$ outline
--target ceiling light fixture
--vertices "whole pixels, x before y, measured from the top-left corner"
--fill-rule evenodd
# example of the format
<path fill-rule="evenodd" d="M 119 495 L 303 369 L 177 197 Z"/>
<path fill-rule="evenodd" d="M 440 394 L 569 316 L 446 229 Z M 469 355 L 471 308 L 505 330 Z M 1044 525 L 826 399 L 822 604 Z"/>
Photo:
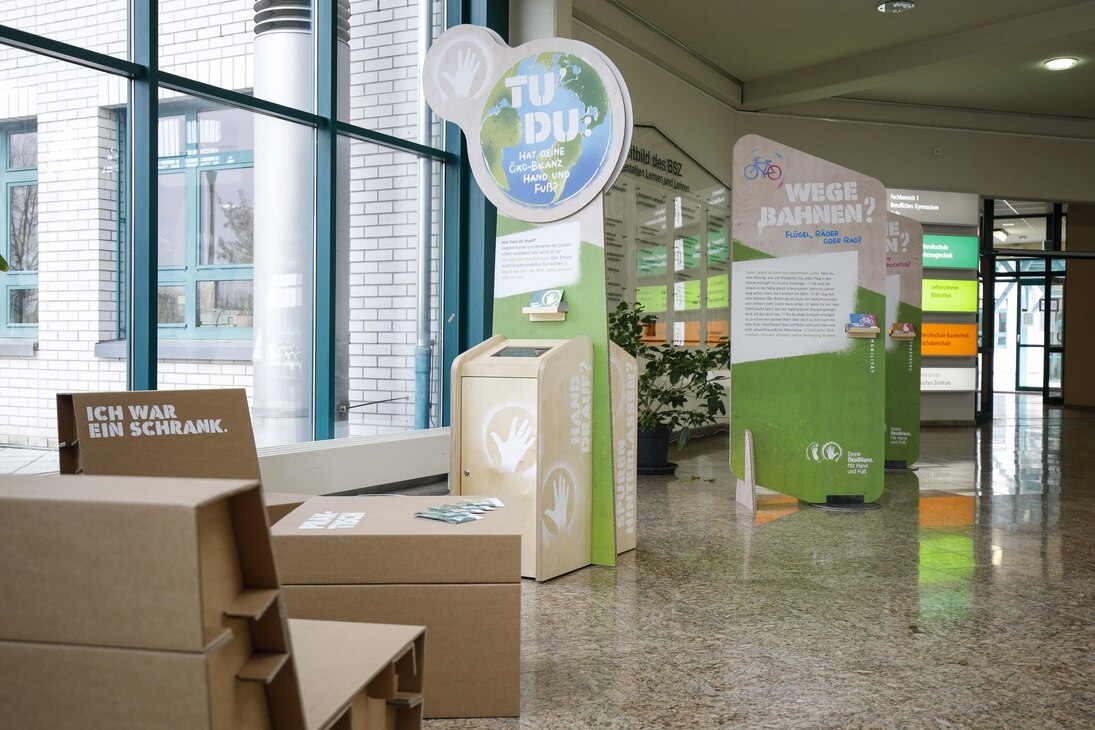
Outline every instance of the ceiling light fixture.
<path fill-rule="evenodd" d="M 1055 71 L 1062 70 L 1067 70 L 1072 68 L 1079 64 L 1079 60 L 1074 57 L 1061 57 L 1047 60 L 1042 64 L 1046 69 Z"/>
<path fill-rule="evenodd" d="M 884 2 L 880 2 L 877 6 L 877 10 L 882 13 L 891 14 L 898 14 L 914 8 L 915 4 L 914 0 L 888 0 Z"/>
<path fill-rule="evenodd" d="M 1008 233 L 1001 229 L 994 229 L 993 234 L 994 238 L 1001 242 L 1007 241 L 1008 237 Z"/>

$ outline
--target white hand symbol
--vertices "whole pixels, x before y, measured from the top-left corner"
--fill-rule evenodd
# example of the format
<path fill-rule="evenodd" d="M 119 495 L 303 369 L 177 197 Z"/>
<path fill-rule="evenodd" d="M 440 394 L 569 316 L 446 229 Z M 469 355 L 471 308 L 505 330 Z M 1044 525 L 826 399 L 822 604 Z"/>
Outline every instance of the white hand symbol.
<path fill-rule="evenodd" d="M 560 475 L 552 483 L 554 507 L 545 511 L 544 516 L 546 520 L 550 520 L 554 530 L 549 526 L 549 531 L 558 534 L 563 531 L 567 523 L 567 513 L 572 490 L 569 482 Z"/>
<path fill-rule="evenodd" d="M 528 420 L 524 420 L 519 429 L 517 423 L 516 415 L 512 421 L 508 437 L 504 443 L 496 433 L 491 431 L 490 435 L 498 449 L 501 461 L 500 467 L 503 472 L 516 472 L 520 461 L 534 442 L 533 430 Z"/>
<path fill-rule="evenodd" d="M 441 76 L 448 82 L 456 95 L 467 98 L 471 95 L 471 88 L 474 82 L 474 77 L 480 66 L 480 62 L 471 48 L 459 52 L 456 66 L 455 73 L 442 72 Z"/>

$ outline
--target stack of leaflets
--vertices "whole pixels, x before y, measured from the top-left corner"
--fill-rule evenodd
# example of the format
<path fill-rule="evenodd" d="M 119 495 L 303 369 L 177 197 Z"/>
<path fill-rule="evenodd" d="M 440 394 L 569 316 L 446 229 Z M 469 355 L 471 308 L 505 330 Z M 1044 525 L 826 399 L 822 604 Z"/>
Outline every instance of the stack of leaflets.
<path fill-rule="evenodd" d="M 852 328 L 878 328 L 877 319 L 874 314 L 860 313 L 849 314 L 850 324 L 848 325 Z"/>
<path fill-rule="evenodd" d="M 486 498 L 479 500 L 464 500 L 460 502 L 441 505 L 437 507 L 432 507 L 416 513 L 417 517 L 437 520 L 453 524 L 458 524 L 483 519 L 483 514 L 505 506 L 498 498 Z"/>

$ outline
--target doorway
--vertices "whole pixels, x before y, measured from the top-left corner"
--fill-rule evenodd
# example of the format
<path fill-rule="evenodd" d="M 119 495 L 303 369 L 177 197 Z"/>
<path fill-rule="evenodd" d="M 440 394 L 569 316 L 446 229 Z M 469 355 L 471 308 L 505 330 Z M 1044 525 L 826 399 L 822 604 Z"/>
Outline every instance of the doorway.
<path fill-rule="evenodd" d="M 1064 343 L 1064 271 L 1045 271 L 1046 260 L 1018 259 L 998 259 L 995 281 L 994 341 L 995 351 L 993 378 L 993 389 L 997 392 L 1040 392 L 1046 402 L 1061 402 L 1061 379 Z M 1063 261 L 1052 262 L 1063 267 Z"/>

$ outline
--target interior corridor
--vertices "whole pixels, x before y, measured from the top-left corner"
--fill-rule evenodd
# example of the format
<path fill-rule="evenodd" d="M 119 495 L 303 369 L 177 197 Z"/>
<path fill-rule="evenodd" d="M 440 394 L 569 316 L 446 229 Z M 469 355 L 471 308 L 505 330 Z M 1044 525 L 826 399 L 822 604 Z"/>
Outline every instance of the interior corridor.
<path fill-rule="evenodd" d="M 998 395 L 995 422 L 980 428 L 925 429 L 919 471 L 888 474 L 880 510 L 839 514 L 813 508 L 777 494 L 761 495 L 756 515 L 737 508 L 727 470 L 727 436 L 696 440 L 680 455 L 678 476 L 640 478 L 638 549 L 621 557 L 617 569 L 587 568 L 542 585 L 524 581 L 522 712 L 520 720 L 430 721 L 427 728 L 872 727 L 1095 728 L 1095 515 L 1095 413 L 1043 406 L 1035 396 Z"/>

